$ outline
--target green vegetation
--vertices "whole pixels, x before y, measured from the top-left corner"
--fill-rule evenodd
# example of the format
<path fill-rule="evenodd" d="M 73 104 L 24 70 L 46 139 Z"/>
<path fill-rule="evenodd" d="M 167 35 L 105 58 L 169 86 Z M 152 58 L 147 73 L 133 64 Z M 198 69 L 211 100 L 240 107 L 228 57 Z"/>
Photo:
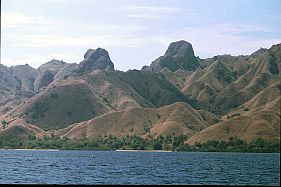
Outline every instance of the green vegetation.
<path fill-rule="evenodd" d="M 220 119 L 215 118 L 213 121 L 216 123 L 220 122 Z"/>
<path fill-rule="evenodd" d="M 240 113 L 234 113 L 236 114 L 229 115 L 228 114 L 227 119 L 230 119 L 236 116 L 240 116 Z"/>
<path fill-rule="evenodd" d="M 109 103 L 108 99 L 104 97 L 103 100 L 105 103 Z"/>
<path fill-rule="evenodd" d="M 261 139 L 248 143 L 244 141 L 234 138 L 230 138 L 228 142 L 222 141 L 210 141 L 201 144 L 197 143 L 193 145 L 184 144 L 188 136 L 183 135 L 177 136 L 165 136 L 167 137 L 160 136 L 156 138 L 143 139 L 139 136 L 126 136 L 119 138 L 112 135 L 99 136 L 97 139 L 88 139 L 85 135 L 82 139 L 76 140 L 72 140 L 65 137 L 61 138 L 52 134 L 51 136 L 45 136 L 41 139 L 34 136 L 30 134 L 27 139 L 17 138 L 6 140 L 8 139 L 0 139 L 0 148 L 5 149 L 49 149 L 72 150 L 110 150 L 123 149 L 146 150 L 161 150 L 184 151 L 218 152 L 280 152 L 280 141 L 268 141 Z"/>
<path fill-rule="evenodd" d="M 216 92 L 210 85 L 206 84 L 205 84 L 203 89 L 204 89 L 206 93 L 210 96 L 214 96 L 216 93 Z"/>
<path fill-rule="evenodd" d="M 265 152 L 267 153 L 280 152 L 280 141 L 267 141 L 262 139 L 258 139 L 254 141 L 248 143 L 242 140 L 234 138 L 230 138 L 228 142 L 222 141 L 209 141 L 203 144 L 197 143 L 194 146 L 186 145 L 178 147 L 178 151 L 192 151 L 213 152 L 261 152 L 259 153 Z"/>
<path fill-rule="evenodd" d="M 150 132 L 150 128 L 145 125 L 144 127 L 144 131 L 147 133 Z"/>
<path fill-rule="evenodd" d="M 234 78 L 232 73 L 227 71 L 225 68 L 226 67 L 218 67 L 217 71 L 217 75 L 216 76 L 218 80 L 223 81 L 229 84 L 236 79 Z"/>
<path fill-rule="evenodd" d="M 31 109 L 26 112 L 26 115 L 29 114 L 31 115 L 32 119 L 39 119 L 40 117 L 44 117 L 45 114 L 43 114 L 49 110 L 49 99 L 46 97 L 41 100 L 36 102 L 31 108 Z"/>
<path fill-rule="evenodd" d="M 270 53 L 269 67 L 269 71 L 273 74 L 279 74 L 278 65 L 277 64 L 277 60 L 273 53 L 271 51 Z"/>
<path fill-rule="evenodd" d="M 2 126 L 4 130 L 8 125 L 8 123 L 7 122 L 3 120 L 2 122 Z"/>
<path fill-rule="evenodd" d="M 92 99 L 91 92 L 87 86 L 81 85 L 79 87 L 76 85 L 67 85 L 62 88 L 61 86 L 56 89 L 54 89 L 43 96 L 35 100 L 30 106 L 26 107 L 24 115 L 26 120 L 32 124 L 36 124 L 45 131 L 65 128 L 66 127 L 77 122 L 79 122 L 91 119 L 104 112 L 107 110 L 105 106 L 99 105 L 95 99 Z"/>
<path fill-rule="evenodd" d="M 281 93 L 281 84 L 280 84 L 276 86 L 278 87 L 278 88 Z"/>

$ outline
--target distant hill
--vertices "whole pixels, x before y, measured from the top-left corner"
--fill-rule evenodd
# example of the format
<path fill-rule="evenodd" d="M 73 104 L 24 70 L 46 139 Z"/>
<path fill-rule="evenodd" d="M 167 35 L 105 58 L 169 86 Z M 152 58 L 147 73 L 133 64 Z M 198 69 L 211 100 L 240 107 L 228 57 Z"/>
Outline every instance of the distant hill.
<path fill-rule="evenodd" d="M 82 61 L 78 64 L 70 64 L 63 61 L 54 59 L 42 65 L 37 69 L 32 68 L 28 64 L 10 67 L 0 65 L 0 121 L 4 124 L 0 128 L 0 138 L 25 137 L 29 135 L 43 136 L 53 134 L 79 139 L 84 137 L 95 138 L 99 136 L 112 134 L 117 136 L 138 135 L 145 138 L 150 137 L 185 134 L 189 137 L 186 143 L 192 144 L 205 142 L 209 140 L 227 140 L 231 137 L 236 137 L 246 141 L 251 141 L 261 137 L 268 140 L 280 139 L 280 92 L 281 44 L 274 45 L 269 49 L 261 49 L 250 55 L 244 56 L 218 55 L 212 58 L 202 59 L 195 57 L 192 45 L 182 40 L 170 44 L 165 54 L 140 70 L 119 71 L 114 69 L 114 65 L 107 51 L 101 48 L 87 50 Z"/>

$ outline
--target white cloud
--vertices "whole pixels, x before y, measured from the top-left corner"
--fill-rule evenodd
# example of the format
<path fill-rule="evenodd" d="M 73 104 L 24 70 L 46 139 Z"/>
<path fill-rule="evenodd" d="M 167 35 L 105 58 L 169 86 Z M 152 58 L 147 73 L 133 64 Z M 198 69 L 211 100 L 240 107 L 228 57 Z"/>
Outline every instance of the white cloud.
<path fill-rule="evenodd" d="M 20 61 L 22 65 L 23 64 L 28 64 L 32 67 L 37 68 L 44 63 L 45 63 L 51 60 L 52 59 L 56 59 L 65 61 L 69 63 L 73 63 L 82 61 L 81 57 L 79 57 L 73 54 L 69 53 L 61 52 L 63 53 L 59 53 L 41 54 L 37 53 L 22 55 L 17 56 L 8 58 L 1 58 L 1 63 L 5 65 L 10 67 L 11 66 L 18 65 Z"/>
<path fill-rule="evenodd" d="M 123 7 L 118 9 L 118 10 L 123 11 L 139 13 L 178 13 L 176 14 L 181 13 L 184 11 L 191 11 L 191 9 L 184 8 L 178 7 L 169 7 L 151 6 L 123 6 Z"/>
<path fill-rule="evenodd" d="M 143 26 L 131 24 L 121 24 L 117 25 L 101 23 L 97 23 L 92 26 L 82 24 L 78 27 L 84 29 L 82 30 L 88 32 L 86 31 L 97 33 L 110 33 L 127 34 L 131 34 L 135 32 L 140 32 L 145 30 L 148 28 L 145 26 Z"/>
<path fill-rule="evenodd" d="M 261 47 L 269 48 L 274 44 L 281 42 L 281 38 L 274 38 L 270 39 L 261 37 L 256 38 L 243 35 L 244 32 L 272 32 L 269 28 L 258 25 L 250 24 L 219 24 L 202 26 L 177 30 L 157 32 L 152 32 L 146 36 L 142 33 L 133 34 L 129 32 L 127 33 L 122 33 L 123 26 L 106 25 L 106 24 L 101 27 L 92 28 L 90 27 L 87 28 L 90 32 L 81 36 L 75 36 L 59 34 L 48 34 L 44 33 L 30 34 L 25 34 L 11 33 L 5 34 L 3 41 L 12 43 L 16 46 L 20 47 L 41 48 L 56 48 L 60 49 L 62 48 L 77 47 L 85 49 L 101 47 L 105 48 L 110 47 L 119 47 L 144 48 L 157 51 L 167 49 L 168 45 L 172 42 L 180 40 L 186 40 L 192 44 L 196 55 L 200 55 L 201 58 L 205 58 L 220 54 L 230 54 L 234 55 L 249 54 L 257 50 Z M 13 63 L 18 62 L 28 63 L 36 67 L 41 63 L 47 62 L 51 58 L 61 59 L 70 62 L 79 62 L 82 54 L 73 54 L 62 52 L 45 55 L 32 55 L 7 59 L 3 59 L 3 64 L 13 65 Z M 131 31 L 139 31 L 143 27 L 131 26 Z M 119 32 L 109 32 L 113 29 L 120 29 Z"/>
<path fill-rule="evenodd" d="M 50 24 L 50 21 L 43 17 L 36 17 L 28 16 L 24 14 L 18 13 L 10 13 L 2 12 L 1 19 L 1 26 L 6 27 L 18 27 L 24 25 L 32 25 L 34 26 L 38 24 Z"/>
<path fill-rule="evenodd" d="M 149 19 L 158 19 L 163 18 L 163 15 L 150 13 L 143 14 L 143 13 L 141 14 L 128 14 L 127 17 L 134 18 Z"/>
<path fill-rule="evenodd" d="M 248 35 L 244 35 L 245 32 L 275 32 L 267 27 L 251 24 L 217 24 L 213 25 L 209 25 L 191 28 L 187 28 L 177 31 L 167 33 L 163 33 L 156 36 L 150 38 L 162 45 L 168 46 L 171 42 L 181 40 L 186 40 L 192 44 L 196 55 L 203 54 L 203 58 L 211 57 L 215 55 L 222 54 L 230 54 L 235 55 L 250 54 L 255 51 L 262 47 L 269 48 L 273 45 L 281 42 L 281 37 L 272 38 L 260 37 L 255 37 Z"/>
<path fill-rule="evenodd" d="M 45 55 L 35 54 L 30 54 L 26 55 L 18 56 L 8 57 L 10 58 L 2 57 L 1 59 L 1 63 L 7 66 L 11 66 L 18 65 L 20 61 L 20 64 L 24 64 L 28 64 L 32 67 L 36 68 L 40 66 L 42 64 L 46 62 L 51 60 L 50 57 L 46 57 Z"/>
<path fill-rule="evenodd" d="M 63 19 L 50 20 L 43 17 L 31 17 L 23 14 L 15 13 L 5 13 L 3 17 L 4 22 L 3 25 L 4 27 L 1 38 L 4 43 L 8 43 L 16 47 L 45 48 L 50 47 L 54 47 L 85 46 L 93 47 L 93 45 L 100 46 L 124 46 L 133 47 L 140 46 L 141 40 L 132 36 L 136 33 L 141 33 L 148 29 L 144 26 L 129 24 L 110 24 L 102 23 L 88 24 L 77 22 L 73 22 L 70 24 Z"/>
<path fill-rule="evenodd" d="M 164 19 L 166 16 L 171 15 L 178 15 L 184 13 L 190 15 L 198 16 L 200 14 L 196 13 L 193 13 L 193 11 L 194 10 L 180 7 L 172 7 L 146 6 L 124 6 L 122 7 L 117 10 L 125 13 L 127 17 L 133 18 L 150 19 Z"/>
<path fill-rule="evenodd" d="M 126 47 L 138 47 L 142 46 L 143 40 L 140 38 L 136 38 L 129 36 L 125 36 L 113 34 L 96 35 L 80 36 L 75 37 L 71 36 L 56 34 L 43 35 L 37 34 L 30 35 L 10 34 L 5 35 L 5 42 L 9 42 L 14 43 L 15 46 L 22 47 L 45 48 L 52 47 L 59 48 L 66 47 L 89 46 L 89 47 L 96 46 L 103 46 Z"/>
<path fill-rule="evenodd" d="M 16 13 L 8 13 L 2 12 L 1 20 L 3 28 L 1 38 L 2 46 L 11 46 L 14 50 L 17 46 L 19 51 L 21 47 L 27 48 L 31 48 L 30 53 L 24 56 L 16 56 L 1 59 L 2 64 L 13 65 L 20 62 L 27 63 L 35 67 L 54 58 L 61 59 L 69 62 L 80 61 L 81 54 L 73 54 L 61 51 L 57 53 L 47 54 L 39 54 L 36 48 L 44 49 L 48 52 L 48 48 L 67 49 L 73 47 L 78 47 L 82 49 L 101 47 L 105 48 L 110 47 L 139 48 L 140 49 L 158 51 L 166 49 L 170 43 L 182 39 L 190 42 L 193 46 L 195 54 L 199 55 L 204 58 L 219 54 L 224 54 L 228 53 L 234 55 L 245 54 L 249 54 L 262 47 L 270 48 L 272 44 L 281 43 L 281 36 L 277 37 L 267 38 L 262 36 L 254 37 L 250 33 L 257 32 L 261 33 L 266 32 L 276 33 L 281 31 L 273 30 L 266 26 L 259 24 L 248 23 L 240 24 L 224 24 L 204 25 L 172 29 L 174 28 L 154 29 L 154 24 L 138 25 L 134 22 L 133 24 L 125 23 L 120 24 L 116 23 L 110 24 L 102 22 L 91 23 L 91 24 L 80 22 L 66 20 L 65 18 L 58 18 L 55 20 L 40 16 L 28 16 L 24 14 Z M 163 7 L 141 6 L 126 6 L 114 11 L 122 11 L 127 17 L 143 19 L 158 19 L 173 15 L 178 16 L 184 14 L 183 18 L 188 17 L 185 15 L 196 15 L 192 10 L 180 7 Z M 143 52 L 135 52 L 141 56 Z M 150 62 L 142 62 L 145 64 Z M 136 58 L 133 55 L 132 59 Z"/>

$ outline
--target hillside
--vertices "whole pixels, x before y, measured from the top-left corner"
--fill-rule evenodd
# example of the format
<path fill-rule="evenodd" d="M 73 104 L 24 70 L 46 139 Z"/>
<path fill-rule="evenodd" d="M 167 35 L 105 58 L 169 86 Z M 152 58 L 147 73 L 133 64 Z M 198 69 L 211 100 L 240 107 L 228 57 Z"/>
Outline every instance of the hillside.
<path fill-rule="evenodd" d="M 219 115 L 223 115 L 228 112 L 250 100 L 254 96 L 269 86 L 278 82 L 280 77 L 279 76 L 281 54 L 280 56 L 281 44 L 276 44 L 269 49 L 265 49 L 248 56 L 239 56 L 221 55 L 206 59 L 197 59 L 201 65 L 197 69 L 192 71 L 184 70 L 184 68 L 180 68 L 174 71 L 174 72 L 165 67 L 158 66 L 158 71 L 162 72 L 171 82 L 181 90 L 181 92 L 191 100 L 195 100 L 199 108 L 214 112 Z M 174 64 L 173 60 L 165 61 L 166 64 Z M 148 67 L 144 68 L 144 70 L 149 71 Z M 155 66 L 153 61 L 151 67 Z"/>
<path fill-rule="evenodd" d="M 96 53 L 96 51 L 88 50 L 85 55 L 85 59 L 79 65 L 78 70 L 77 68 L 65 75 L 54 78 L 63 69 L 70 66 L 61 61 L 53 60 L 43 65 L 38 68 L 39 75 L 33 79 L 39 80 L 34 82 L 35 88 L 38 87 L 37 91 L 35 96 L 26 100 L 22 104 L 6 114 L 8 116 L 19 117 L 23 119 L 28 123 L 36 125 L 45 130 L 52 130 L 64 128 L 74 123 L 81 122 L 111 111 L 116 111 L 133 107 L 148 107 L 150 108 L 159 107 L 179 101 L 187 101 L 187 98 L 172 84 L 162 75 L 151 72 L 137 71 L 131 71 L 125 72 L 117 71 L 113 71 L 113 66 L 107 70 L 102 69 L 107 67 L 107 63 L 111 64 L 112 62 L 107 62 L 102 59 L 110 60 L 107 52 L 103 49 L 99 48 L 100 52 Z M 101 66 L 103 62 L 106 62 L 106 67 Z M 29 90 L 35 92 L 34 88 Z"/>
<path fill-rule="evenodd" d="M 281 101 L 280 90 L 275 84 L 260 93 L 253 98 L 240 108 L 227 114 L 227 115 L 223 117 L 223 122 L 214 125 L 198 133 L 191 138 L 186 143 L 190 144 L 199 143 L 203 143 L 212 140 L 228 141 L 230 137 L 235 137 L 242 140 L 247 141 L 253 141 L 259 138 L 267 140 L 280 140 L 280 110 L 281 106 L 280 103 Z"/>
<path fill-rule="evenodd" d="M 0 65 L 0 119 L 2 123 L 0 130 L 0 137 L 7 138 L 12 136 L 24 138 L 33 135 L 40 136 L 54 134 L 78 139 L 85 137 L 93 138 L 111 134 L 119 137 L 127 135 L 138 135 L 145 138 L 151 137 L 186 134 L 189 139 L 185 142 L 190 144 L 206 142 L 210 140 L 227 140 L 231 137 L 236 137 L 246 141 L 252 141 L 258 138 L 262 138 L 267 140 L 280 139 L 280 79 L 281 57 L 281 44 L 274 45 L 269 49 L 261 49 L 250 55 L 244 56 L 219 55 L 212 58 L 202 59 L 195 57 L 192 45 L 182 40 L 170 44 L 165 54 L 152 62 L 149 66 L 145 66 L 140 70 L 119 71 L 114 69 L 114 65 L 107 51 L 101 48 L 87 50 L 82 61 L 78 64 L 69 64 L 61 60 L 52 60 L 35 69 L 27 65 L 8 67 Z"/>
<path fill-rule="evenodd" d="M 144 108 L 136 108 L 121 110 L 122 111 L 111 112 L 90 120 L 79 123 L 65 129 L 57 131 L 58 136 L 67 136 L 71 138 L 81 138 L 84 136 L 91 138 L 97 138 L 100 134 L 102 136 L 111 134 L 120 137 L 127 135 L 137 135 L 145 137 L 150 136 L 158 136 L 160 135 L 165 136 L 174 134 L 175 135 L 186 134 L 187 136 L 191 136 L 197 132 L 209 126 L 208 122 L 204 120 L 202 116 L 195 110 L 186 103 L 174 103 L 174 104 L 165 106 L 158 109 Z"/>
<path fill-rule="evenodd" d="M 95 138 L 111 134 L 120 137 L 127 135 L 138 135 L 145 138 L 158 136 L 162 135 L 163 136 L 173 135 L 177 136 L 184 134 L 190 137 L 205 128 L 212 125 L 217 118 L 216 116 L 210 114 L 206 111 L 196 111 L 191 106 L 186 103 L 181 102 L 177 102 L 173 104 L 164 106 L 157 109 L 138 107 L 109 112 L 94 118 L 78 123 L 76 123 L 68 127 L 55 130 L 44 131 L 36 126 L 29 124 L 20 119 L 11 120 L 8 127 L 1 131 L 1 136 L 6 137 L 14 133 L 14 137 L 28 137 L 28 135 L 34 135 L 41 137 L 52 133 L 61 137 L 66 136 L 75 139 L 80 139 L 84 137 Z"/>

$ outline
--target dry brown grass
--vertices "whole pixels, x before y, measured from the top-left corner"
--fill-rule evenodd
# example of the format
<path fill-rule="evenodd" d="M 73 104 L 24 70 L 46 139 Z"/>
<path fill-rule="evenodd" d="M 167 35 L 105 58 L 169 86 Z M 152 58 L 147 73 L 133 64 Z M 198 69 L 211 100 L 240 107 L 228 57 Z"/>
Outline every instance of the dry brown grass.
<path fill-rule="evenodd" d="M 108 113 L 90 120 L 76 124 L 68 128 L 57 131 L 58 136 L 67 136 L 71 138 L 79 138 L 83 137 L 83 134 L 91 138 L 95 138 L 101 135 L 106 135 L 112 134 L 118 136 L 133 135 L 137 135 L 145 137 L 149 136 L 170 135 L 175 135 L 186 134 L 190 136 L 208 126 L 207 122 L 203 119 L 201 115 L 186 103 L 176 103 L 171 105 L 165 106 L 158 109 L 144 108 L 136 108 Z M 149 132 L 145 132 L 145 127 L 150 128 Z"/>

